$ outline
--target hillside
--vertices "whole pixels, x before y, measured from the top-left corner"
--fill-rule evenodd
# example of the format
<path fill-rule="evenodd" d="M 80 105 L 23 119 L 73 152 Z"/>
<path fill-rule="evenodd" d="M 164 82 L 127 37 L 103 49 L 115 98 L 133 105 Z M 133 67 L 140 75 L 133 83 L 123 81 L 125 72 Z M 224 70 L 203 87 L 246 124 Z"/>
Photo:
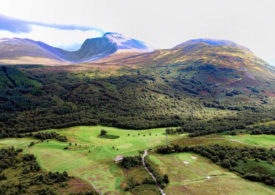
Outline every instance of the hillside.
<path fill-rule="evenodd" d="M 209 120 L 215 118 L 226 118 L 230 117 L 245 118 L 249 121 L 254 118 L 270 120 L 274 117 L 275 99 L 274 68 L 271 67 L 248 50 L 243 48 L 229 45 L 215 45 L 202 42 L 189 43 L 167 50 L 159 50 L 149 53 L 135 53 L 131 55 L 114 54 L 97 62 L 62 66 L 3 66 L 2 71 L 6 84 L 2 86 L 2 90 L 0 94 L 0 108 L 3 112 L 0 116 L 1 126 L 7 131 L 19 131 L 43 129 L 57 127 L 64 127 L 79 124 L 102 124 L 130 128 L 144 128 L 164 126 L 177 126 L 190 119 L 199 120 Z M 9 83 L 21 83 L 20 79 L 25 83 L 16 85 Z M 21 77 L 12 76 L 16 73 Z"/>

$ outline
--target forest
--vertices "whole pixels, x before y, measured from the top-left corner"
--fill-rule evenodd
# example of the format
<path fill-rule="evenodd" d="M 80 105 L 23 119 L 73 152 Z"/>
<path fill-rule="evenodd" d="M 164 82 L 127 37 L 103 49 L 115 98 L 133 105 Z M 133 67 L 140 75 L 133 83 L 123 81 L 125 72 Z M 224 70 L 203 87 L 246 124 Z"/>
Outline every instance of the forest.
<path fill-rule="evenodd" d="M 181 70 L 184 64 L 173 64 L 165 66 L 150 66 L 137 69 L 121 68 L 109 77 L 108 72 L 93 69 L 71 72 L 65 70 L 59 71 L 50 71 L 48 66 L 31 65 L 1 66 L 0 73 L 1 77 L 0 94 L 0 138 L 7 137 L 16 137 L 20 133 L 31 132 L 46 129 L 67 127 L 81 125 L 94 125 L 98 124 L 131 129 L 141 129 L 161 127 L 177 126 L 190 133 L 190 136 L 197 136 L 206 134 L 243 128 L 247 125 L 257 122 L 274 120 L 275 108 L 271 98 L 246 87 L 235 89 L 233 96 L 226 95 L 227 91 L 221 88 L 217 90 L 213 84 L 208 85 L 196 79 L 196 75 L 190 79 L 190 72 Z M 240 102 L 240 98 L 249 98 L 247 102 Z M 274 89 L 261 87 L 262 91 Z M 236 94 L 235 91 L 242 91 Z"/>

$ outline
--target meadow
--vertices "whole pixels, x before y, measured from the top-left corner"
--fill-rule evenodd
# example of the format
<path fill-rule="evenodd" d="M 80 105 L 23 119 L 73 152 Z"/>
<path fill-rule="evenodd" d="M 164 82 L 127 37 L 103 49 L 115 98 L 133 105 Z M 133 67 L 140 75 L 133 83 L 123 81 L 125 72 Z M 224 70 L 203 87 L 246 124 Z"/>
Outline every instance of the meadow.
<path fill-rule="evenodd" d="M 162 155 L 160 154 L 152 154 L 148 157 L 155 163 L 158 164 L 162 172 L 168 174 L 170 182 L 168 186 L 165 191 L 167 195 L 180 194 L 203 194 L 207 195 L 222 194 L 236 194 L 249 195 L 256 194 L 254 195 L 275 194 L 275 189 L 260 183 L 252 182 L 241 178 L 235 174 L 224 169 L 216 165 L 207 159 L 192 153 L 177 153 L 175 154 Z"/>

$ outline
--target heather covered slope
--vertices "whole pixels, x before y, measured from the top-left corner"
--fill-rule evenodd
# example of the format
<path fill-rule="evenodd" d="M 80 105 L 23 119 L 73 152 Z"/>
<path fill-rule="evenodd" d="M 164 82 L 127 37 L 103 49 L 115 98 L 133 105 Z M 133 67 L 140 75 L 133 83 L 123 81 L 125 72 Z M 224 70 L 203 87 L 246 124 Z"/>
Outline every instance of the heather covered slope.
<path fill-rule="evenodd" d="M 246 48 L 229 41 L 225 41 L 202 39 L 188 41 L 169 50 L 157 50 L 150 53 L 138 54 L 134 54 L 130 56 L 122 56 L 119 58 L 116 56 L 104 58 L 91 64 L 107 66 L 110 65 L 121 65 L 135 67 L 141 67 L 150 69 L 154 68 L 156 72 L 160 71 L 162 78 L 172 78 L 181 82 L 190 82 L 194 85 L 200 85 L 197 87 L 201 88 L 200 93 L 215 95 L 227 94 L 230 96 L 241 94 L 240 90 L 246 94 L 250 91 L 258 92 L 260 94 L 270 96 L 274 96 L 275 78 L 275 69 L 259 58 Z M 202 85 L 206 85 L 208 90 L 202 89 Z"/>
<path fill-rule="evenodd" d="M 208 69 L 208 67 L 217 68 L 223 69 L 230 71 L 235 70 L 249 79 L 254 80 L 261 78 L 269 79 L 274 81 L 275 75 L 275 68 L 269 65 L 246 48 L 230 41 L 223 41 L 207 39 L 198 39 L 196 40 L 191 40 L 184 43 L 178 45 L 171 49 L 161 50 L 157 50 L 150 53 L 146 53 L 125 58 L 117 59 L 109 63 L 123 63 L 128 65 L 133 64 L 146 66 L 151 65 L 161 65 L 182 64 L 184 67 L 184 69 L 193 70 Z M 97 64 L 97 61 L 93 62 Z"/>

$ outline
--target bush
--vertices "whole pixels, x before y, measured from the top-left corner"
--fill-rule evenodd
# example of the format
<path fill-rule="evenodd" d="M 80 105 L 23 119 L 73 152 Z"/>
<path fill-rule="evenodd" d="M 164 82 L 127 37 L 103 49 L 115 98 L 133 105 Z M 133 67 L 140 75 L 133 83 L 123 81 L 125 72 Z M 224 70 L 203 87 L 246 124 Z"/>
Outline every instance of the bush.
<path fill-rule="evenodd" d="M 107 134 L 107 131 L 103 129 L 102 128 L 100 135 L 101 136 L 103 136 Z"/>
<path fill-rule="evenodd" d="M 138 166 L 142 165 L 142 160 L 140 156 L 132 156 L 130 157 L 124 157 L 122 161 L 120 162 L 120 166 L 124 168 L 128 169 Z"/>

